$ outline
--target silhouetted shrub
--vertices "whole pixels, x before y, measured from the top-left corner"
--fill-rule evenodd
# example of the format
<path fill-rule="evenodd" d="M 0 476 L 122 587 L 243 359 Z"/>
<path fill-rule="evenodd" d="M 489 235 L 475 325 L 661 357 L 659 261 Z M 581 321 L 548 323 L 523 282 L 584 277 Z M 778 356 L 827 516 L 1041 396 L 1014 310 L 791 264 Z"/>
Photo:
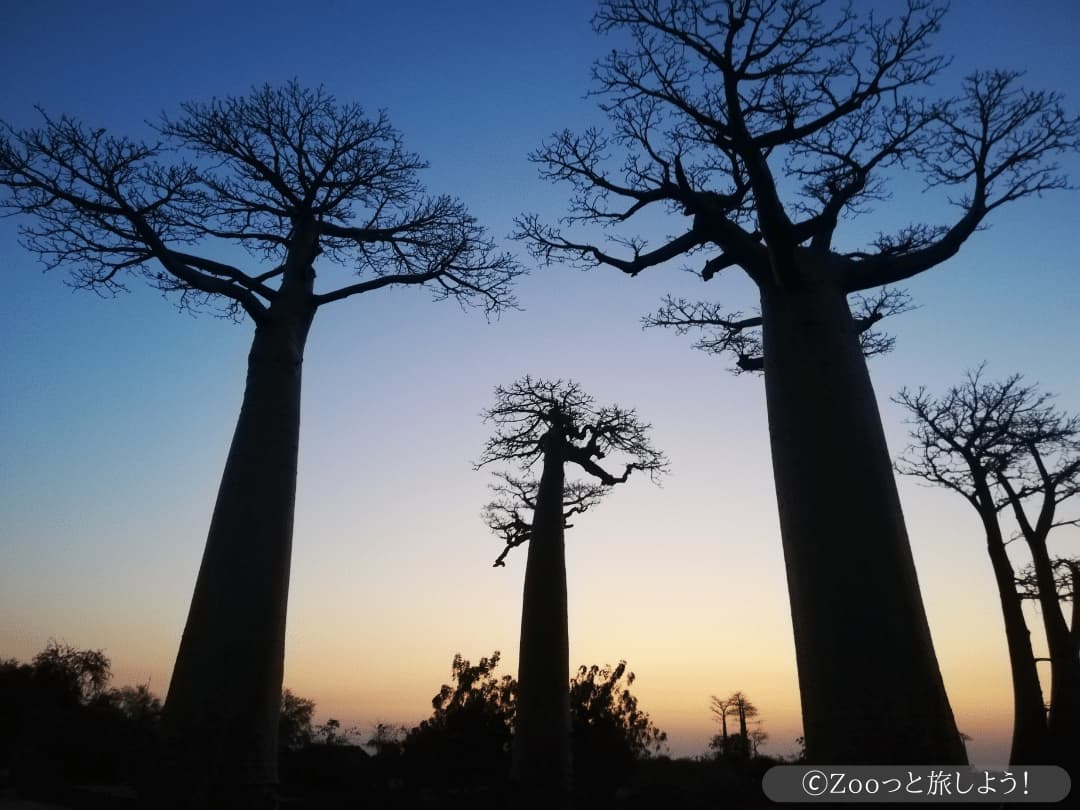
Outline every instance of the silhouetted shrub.
<path fill-rule="evenodd" d="M 452 665 L 453 685 L 444 685 L 432 701 L 434 712 L 431 718 L 422 722 L 406 735 L 403 746 L 403 762 L 405 775 L 413 784 L 443 788 L 454 787 L 460 788 L 502 784 L 506 780 L 509 769 L 509 758 L 516 683 L 509 674 L 497 679 L 492 673 L 499 661 L 500 654 L 497 650 L 490 658 L 483 658 L 474 666 L 460 655 L 455 655 Z"/>
<path fill-rule="evenodd" d="M 0 662 L 0 769 L 10 768 L 12 782 L 21 794 L 45 797 L 62 793 L 66 786 L 81 783 L 138 785 L 150 770 L 162 704 L 145 686 L 106 689 L 111 676 L 109 659 L 100 651 L 82 650 L 52 641 L 28 664 L 21 664 L 13 659 Z"/>

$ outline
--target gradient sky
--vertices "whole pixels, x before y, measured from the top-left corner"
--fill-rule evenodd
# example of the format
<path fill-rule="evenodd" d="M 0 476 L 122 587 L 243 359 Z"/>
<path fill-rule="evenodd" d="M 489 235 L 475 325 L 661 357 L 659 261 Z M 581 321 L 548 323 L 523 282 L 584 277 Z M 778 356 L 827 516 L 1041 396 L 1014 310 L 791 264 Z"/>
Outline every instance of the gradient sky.
<path fill-rule="evenodd" d="M 524 309 L 492 323 L 414 288 L 362 296 L 321 310 L 308 343 L 285 684 L 349 726 L 422 720 L 457 651 L 473 661 L 499 648 L 508 672 L 515 672 L 524 549 L 510 555 L 506 569 L 490 567 L 501 546 L 478 519 L 491 476 L 470 469 L 490 428 L 479 420 L 495 386 L 526 374 L 574 378 L 600 401 L 635 406 L 672 462 L 662 489 L 634 479 L 579 521 L 567 537 L 572 663 L 629 663 L 642 706 L 669 735 L 672 754 L 699 754 L 714 731 L 708 696 L 744 689 L 761 710 L 771 753 L 789 753 L 801 732 L 793 647 L 771 473 L 761 379 L 727 375 L 728 361 L 689 350 L 689 339 L 638 328 L 665 293 L 725 300 L 733 309 L 754 307 L 752 286 L 734 270 L 706 285 L 674 264 L 629 279 L 614 270 L 535 269 L 518 287 Z M 109 654 L 117 683 L 146 682 L 163 695 L 182 629 L 220 474 L 241 398 L 250 325 L 185 315 L 139 284 L 115 300 L 70 290 L 17 244 L 16 220 L 0 220 L 0 266 L 8 288 L 0 303 L 0 654 L 28 660 L 52 637 Z M 385 107 L 410 146 L 430 161 L 428 188 L 460 196 L 499 239 L 523 210 L 558 217 L 568 193 L 539 179 L 525 156 L 550 132 L 602 120 L 587 92 L 591 62 L 612 45 L 590 31 L 591 2 L 566 0 L 541 4 L 496 0 L 289 3 L 53 2 L 4 3 L 5 43 L 0 52 L 0 116 L 19 127 L 35 124 L 34 104 L 125 134 L 146 134 L 144 122 L 179 105 L 296 78 L 374 111 Z M 888 399 L 903 385 L 943 390 L 984 359 L 996 377 L 1017 371 L 1059 395 L 1062 408 L 1079 409 L 1076 247 L 1080 194 L 1061 192 L 1001 208 L 955 259 L 906 285 L 920 308 L 889 323 L 897 351 L 871 365 L 892 451 L 906 444 L 902 413 Z M 1012 702 L 1000 612 L 977 518 L 959 497 L 900 481 L 928 616 L 952 705 L 976 762 L 1003 762 L 1007 754 Z M 1080 4 L 1061 1 L 956 0 L 938 42 L 956 61 L 938 85 L 945 94 L 973 67 L 1024 69 L 1028 86 L 1062 91 L 1080 109 Z M 852 242 L 944 209 L 913 184 L 845 231 Z M 1063 552 L 1077 537 L 1061 535 L 1051 541 Z M 682 225 L 657 224 L 654 241 Z M 1080 160 L 1065 164 L 1078 182 Z"/>

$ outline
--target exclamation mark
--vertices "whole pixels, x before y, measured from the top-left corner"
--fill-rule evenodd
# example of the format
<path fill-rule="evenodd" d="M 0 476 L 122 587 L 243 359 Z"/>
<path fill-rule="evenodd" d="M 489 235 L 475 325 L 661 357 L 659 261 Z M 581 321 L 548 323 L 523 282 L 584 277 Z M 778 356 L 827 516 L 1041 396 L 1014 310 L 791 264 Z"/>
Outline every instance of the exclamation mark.
<path fill-rule="evenodd" d="M 1023 774 L 1024 788 L 1024 795 L 1028 795 L 1028 788 L 1027 790 L 1028 782 L 1028 772 L 1024 770 Z"/>

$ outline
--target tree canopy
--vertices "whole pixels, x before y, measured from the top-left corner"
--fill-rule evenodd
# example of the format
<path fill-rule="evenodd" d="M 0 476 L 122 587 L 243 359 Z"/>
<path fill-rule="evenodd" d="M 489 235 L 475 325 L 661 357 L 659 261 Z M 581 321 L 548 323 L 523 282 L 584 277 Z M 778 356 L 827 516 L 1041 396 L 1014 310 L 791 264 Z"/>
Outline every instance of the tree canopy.
<path fill-rule="evenodd" d="M 22 227 L 23 243 L 49 266 L 69 269 L 72 285 L 112 295 L 137 276 L 174 299 L 180 307 L 237 317 L 243 311 L 258 322 L 278 297 L 289 251 L 303 241 L 305 268 L 319 256 L 330 263 L 351 268 L 359 279 L 314 291 L 311 301 L 317 306 L 390 285 L 426 285 L 436 296 L 483 307 L 490 315 L 515 304 L 509 285 L 520 269 L 508 254 L 499 251 L 461 202 L 449 196 L 428 196 L 417 175 L 427 164 L 408 149 L 383 110 L 370 117 L 358 104 L 340 104 L 323 88 L 305 88 L 294 80 L 281 87 L 259 86 L 248 95 L 185 103 L 176 115 L 162 115 L 153 125 L 153 140 L 134 139 L 41 110 L 42 126 L 20 130 L 4 124 L 0 133 L 0 184 L 9 190 L 2 203 L 5 210 L 30 215 Z M 263 266 L 252 268 L 225 260 L 222 243 L 240 245 Z"/>
<path fill-rule="evenodd" d="M 1077 147 L 1078 120 L 1065 111 L 1060 94 L 1023 88 L 1015 71 L 985 71 L 969 75 L 956 96 L 930 95 L 929 87 L 950 61 L 931 49 L 947 6 L 932 0 L 911 0 L 896 17 L 859 16 L 853 6 L 831 12 L 821 0 L 780 3 L 751 0 L 604 0 L 593 21 L 598 33 L 626 32 L 629 44 L 615 47 L 594 65 L 592 93 L 609 119 L 609 128 L 555 133 L 532 156 L 544 177 L 569 184 L 573 191 L 564 227 L 593 222 L 632 232 L 604 244 L 577 240 L 532 214 L 520 217 L 517 233 L 540 259 L 567 259 L 586 266 L 609 265 L 631 275 L 676 258 L 706 252 L 701 274 L 706 281 L 729 266 L 739 266 L 757 283 L 796 281 L 775 259 L 803 251 L 828 262 L 828 272 L 845 292 L 855 292 L 902 281 L 950 258 L 992 210 L 1020 198 L 1068 186 L 1054 158 Z M 930 189 L 940 189 L 954 201 L 959 215 L 950 223 L 912 223 L 857 250 L 840 250 L 835 236 L 845 216 L 861 213 L 886 197 L 894 171 L 921 172 Z M 686 230 L 653 248 L 633 233 L 633 217 L 653 207 L 689 218 Z"/>

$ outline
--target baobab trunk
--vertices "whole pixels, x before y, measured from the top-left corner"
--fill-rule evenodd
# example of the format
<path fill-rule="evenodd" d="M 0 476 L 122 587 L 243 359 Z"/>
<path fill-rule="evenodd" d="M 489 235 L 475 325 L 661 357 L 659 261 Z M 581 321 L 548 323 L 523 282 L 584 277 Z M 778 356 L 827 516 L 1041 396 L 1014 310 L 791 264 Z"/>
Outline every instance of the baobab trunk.
<path fill-rule="evenodd" d="M 1080 661 L 1077 656 L 1073 637 L 1067 624 L 1060 603 L 1052 563 L 1044 538 L 1026 536 L 1036 576 L 1039 600 L 1046 634 L 1051 670 L 1051 691 L 1048 724 L 1054 762 L 1074 773 L 1080 772 Z"/>
<path fill-rule="evenodd" d="M 988 548 L 1001 603 L 1013 686 L 1014 720 L 1010 764 L 1044 764 L 1048 761 L 1049 741 L 1046 713 L 1034 655 L 1020 597 L 1016 589 L 1015 573 L 1006 553 L 1005 544 L 995 517 L 984 517 Z M 988 492 L 983 503 L 990 503 Z"/>
<path fill-rule="evenodd" d="M 248 360 L 248 372 L 242 407 L 224 470 L 190 609 L 166 700 L 163 723 L 164 752 L 160 804 L 188 808 L 276 808 L 277 748 L 299 434 L 302 358 L 314 308 L 305 307 L 299 294 L 290 308 L 285 286 L 280 297 L 257 328 Z"/>
<path fill-rule="evenodd" d="M 877 404 L 844 291 L 809 278 L 793 291 L 763 286 L 762 301 L 765 382 L 772 456 L 794 632 L 807 755 L 811 762 L 839 764 L 962 764 L 967 759 L 946 695 L 931 639 Z"/>
<path fill-rule="evenodd" d="M 524 586 L 519 658 L 517 706 L 512 756 L 512 778 L 524 793 L 522 799 L 535 807 L 560 807 L 566 804 L 571 783 L 568 624 L 564 531 L 562 508 L 564 484 L 563 440 L 558 428 L 553 428 L 545 438 L 543 469 L 538 489 L 528 550 Z"/>

